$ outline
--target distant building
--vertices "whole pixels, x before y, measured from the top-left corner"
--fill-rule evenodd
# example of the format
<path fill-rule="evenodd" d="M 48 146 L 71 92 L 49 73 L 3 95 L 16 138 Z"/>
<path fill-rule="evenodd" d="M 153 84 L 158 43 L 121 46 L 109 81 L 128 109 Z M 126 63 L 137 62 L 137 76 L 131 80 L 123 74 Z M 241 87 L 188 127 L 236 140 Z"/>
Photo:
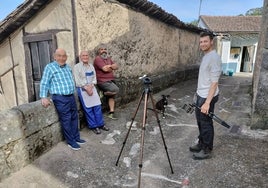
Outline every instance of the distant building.
<path fill-rule="evenodd" d="M 255 63 L 258 40 L 261 24 L 261 16 L 209 16 L 201 15 L 199 21 L 198 26 L 202 28 L 208 29 L 214 32 L 217 36 L 217 51 L 221 56 L 223 64 L 223 73 L 228 74 L 228 72 L 253 72 L 254 63 Z"/>

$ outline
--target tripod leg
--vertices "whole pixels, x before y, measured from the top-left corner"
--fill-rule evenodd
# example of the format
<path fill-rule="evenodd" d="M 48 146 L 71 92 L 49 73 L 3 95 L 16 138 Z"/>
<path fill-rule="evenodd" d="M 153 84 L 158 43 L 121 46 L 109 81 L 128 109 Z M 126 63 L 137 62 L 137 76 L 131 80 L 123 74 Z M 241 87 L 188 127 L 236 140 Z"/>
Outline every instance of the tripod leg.
<path fill-rule="evenodd" d="M 164 137 L 160 123 L 160 122 L 156 109 L 154 101 L 152 96 L 150 92 L 150 96 L 153 107 L 153 111 L 155 114 L 159 128 L 161 135 L 162 139 L 165 149 L 169 164 L 171 169 L 171 173 L 173 174 L 174 173 L 172 165 L 170 159 L 169 154 L 168 152 L 166 143 Z"/>
<path fill-rule="evenodd" d="M 138 184 L 138 188 L 140 188 L 141 180 L 141 174 L 143 163 L 142 165 L 143 155 L 144 139 L 145 132 L 145 128 L 147 116 L 147 107 L 148 99 L 148 95 L 146 92 L 145 94 L 144 106 L 143 117 L 142 128 L 141 137 L 140 152 L 139 167 L 139 171 Z"/>
<path fill-rule="evenodd" d="M 126 142 L 129 134 L 132 127 L 132 125 L 134 121 L 136 116 L 142 100 L 144 96 L 144 92 L 143 92 L 139 100 L 139 102 L 135 112 L 132 118 L 131 119 L 131 123 L 129 127 L 128 131 L 125 138 L 123 142 L 123 144 L 120 151 L 119 155 L 116 162 L 116 166 L 118 166 L 118 163 L 120 158 Z"/>

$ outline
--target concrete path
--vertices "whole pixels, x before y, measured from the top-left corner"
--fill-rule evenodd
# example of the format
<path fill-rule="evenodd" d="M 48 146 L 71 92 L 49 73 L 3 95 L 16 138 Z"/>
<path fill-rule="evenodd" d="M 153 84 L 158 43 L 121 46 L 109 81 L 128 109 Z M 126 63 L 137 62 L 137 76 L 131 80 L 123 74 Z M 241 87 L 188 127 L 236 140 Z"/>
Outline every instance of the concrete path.
<path fill-rule="evenodd" d="M 256 130 L 250 130 L 247 126 L 250 114 L 252 74 L 236 74 L 231 77 L 223 76 L 220 81 L 221 96 L 216 106 L 216 114 L 231 125 L 239 125 L 242 129 L 241 134 L 232 134 L 224 127 L 215 122 L 215 144 L 212 158 L 200 161 L 192 159 L 192 153 L 187 149 L 195 142 L 198 131 L 195 120 L 194 114 L 187 114 L 181 107 L 186 103 L 191 103 L 196 87 L 196 80 L 189 81 L 175 85 L 152 96 L 157 101 L 163 94 L 170 95 L 166 118 L 159 117 L 163 135 L 168 149 L 165 150 L 157 121 L 153 112 L 149 110 L 145 127 L 142 168 L 139 168 L 140 160 L 140 150 L 142 118 L 144 106 L 142 102 L 129 135 L 117 166 L 115 165 L 127 133 L 129 124 L 137 107 L 138 100 L 118 109 L 117 113 L 119 120 L 112 120 L 106 119 L 106 124 L 110 127 L 111 131 L 96 135 L 85 127 L 81 132 L 82 137 L 88 142 L 78 151 L 72 151 L 63 141 L 31 164 L 22 169 L 0 183 L 0 188 L 103 188 L 137 187 L 140 179 L 142 188 L 179 188 L 183 187 L 204 188 L 221 188 L 268 187 L 268 131 Z M 174 173 L 172 174 L 166 153 L 167 150 Z M 141 169 L 141 177 L 139 178 L 139 169 Z M 152 106 L 150 101 L 148 107 Z"/>

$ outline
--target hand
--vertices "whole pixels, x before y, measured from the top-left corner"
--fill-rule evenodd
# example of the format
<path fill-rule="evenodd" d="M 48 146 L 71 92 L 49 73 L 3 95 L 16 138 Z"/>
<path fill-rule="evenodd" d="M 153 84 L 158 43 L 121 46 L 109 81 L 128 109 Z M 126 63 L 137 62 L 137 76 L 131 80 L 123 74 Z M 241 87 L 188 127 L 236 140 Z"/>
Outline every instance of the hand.
<path fill-rule="evenodd" d="M 91 85 L 86 85 L 84 88 L 89 96 L 92 96 L 93 94 L 93 87 L 95 86 Z"/>
<path fill-rule="evenodd" d="M 114 63 L 114 64 L 111 65 L 111 69 L 115 70 L 119 67 L 116 66 L 118 65 Z"/>
<path fill-rule="evenodd" d="M 209 113 L 209 109 L 210 105 L 209 103 L 204 103 L 201 107 L 201 112 L 207 115 Z"/>
<path fill-rule="evenodd" d="M 42 106 L 46 108 L 51 104 L 50 99 L 46 98 L 42 98 L 41 101 Z"/>
<path fill-rule="evenodd" d="M 108 72 L 112 72 L 113 70 L 112 65 L 105 65 L 102 69 L 104 70 L 102 71 Z"/>

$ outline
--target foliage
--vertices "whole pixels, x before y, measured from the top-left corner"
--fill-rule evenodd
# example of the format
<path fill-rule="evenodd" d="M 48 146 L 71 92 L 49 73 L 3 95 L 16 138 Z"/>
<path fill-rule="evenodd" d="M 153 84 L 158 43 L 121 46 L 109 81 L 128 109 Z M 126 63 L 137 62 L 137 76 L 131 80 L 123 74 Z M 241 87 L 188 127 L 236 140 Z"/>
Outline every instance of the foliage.
<path fill-rule="evenodd" d="M 262 15 L 262 9 L 264 8 L 260 7 L 262 8 L 253 8 L 248 10 L 245 14 L 245 16 L 260 16 Z M 198 20 L 194 20 L 189 23 L 190 24 L 197 26 L 198 24 Z M 239 14 L 238 16 L 244 16 L 243 14 Z"/>
<path fill-rule="evenodd" d="M 198 26 L 198 20 L 194 20 L 189 23 L 190 24 L 197 26 Z"/>
<path fill-rule="evenodd" d="M 262 7 L 260 8 L 253 8 L 249 10 L 244 14 L 247 16 L 255 16 L 262 15 Z"/>

